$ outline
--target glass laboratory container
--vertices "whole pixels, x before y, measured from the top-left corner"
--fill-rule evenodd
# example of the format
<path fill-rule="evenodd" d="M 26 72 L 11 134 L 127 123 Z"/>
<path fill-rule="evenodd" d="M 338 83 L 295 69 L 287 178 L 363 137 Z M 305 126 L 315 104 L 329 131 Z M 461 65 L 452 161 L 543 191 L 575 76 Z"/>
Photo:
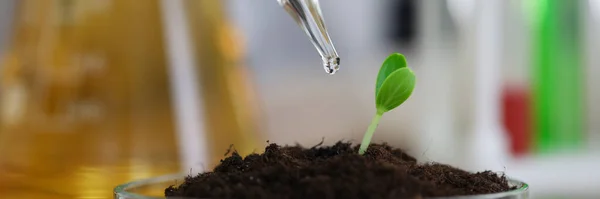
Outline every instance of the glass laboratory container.
<path fill-rule="evenodd" d="M 219 161 L 231 143 L 241 154 L 255 150 L 257 116 L 252 108 L 253 98 L 248 72 L 240 62 L 243 56 L 235 30 L 229 23 L 222 9 L 222 1 L 157 0 L 19 0 L 9 46 L 2 56 L 0 68 L 0 198 L 7 199 L 27 198 L 37 199 L 66 198 L 112 198 L 112 187 L 127 181 L 170 173 L 188 171 L 192 168 L 210 168 Z"/>
<path fill-rule="evenodd" d="M 158 177 L 135 181 L 120 185 L 115 188 L 114 199 L 165 199 L 164 194 L 164 190 L 171 185 L 178 185 L 177 183 L 185 182 L 184 175 L 175 174 L 173 175 L 167 175 Z M 515 189 L 510 191 L 492 194 L 477 195 L 469 196 L 442 197 L 434 198 L 427 198 L 430 199 L 527 199 L 529 196 L 529 185 L 523 182 L 509 178 L 509 185 L 518 187 Z"/>

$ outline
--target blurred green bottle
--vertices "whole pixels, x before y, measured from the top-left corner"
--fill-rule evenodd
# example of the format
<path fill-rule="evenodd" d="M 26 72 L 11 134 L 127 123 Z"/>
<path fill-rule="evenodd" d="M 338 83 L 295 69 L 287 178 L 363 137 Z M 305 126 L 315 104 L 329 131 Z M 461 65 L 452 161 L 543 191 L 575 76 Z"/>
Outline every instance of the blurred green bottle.
<path fill-rule="evenodd" d="M 534 97 L 533 101 L 535 150 L 540 153 L 548 153 L 581 148 L 584 143 L 584 112 L 584 81 L 582 58 L 583 60 L 581 27 L 580 4 L 584 1 L 572 0 L 532 0 L 524 2 L 530 6 L 528 11 L 532 18 L 533 26 L 532 42 L 533 58 L 532 84 Z"/>

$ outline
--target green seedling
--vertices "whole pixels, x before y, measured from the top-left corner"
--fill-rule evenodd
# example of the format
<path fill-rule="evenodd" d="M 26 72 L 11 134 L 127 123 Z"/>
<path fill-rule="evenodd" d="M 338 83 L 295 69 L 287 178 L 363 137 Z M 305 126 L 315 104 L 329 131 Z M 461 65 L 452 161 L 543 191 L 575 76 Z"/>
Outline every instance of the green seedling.
<path fill-rule="evenodd" d="M 394 53 L 387 57 L 387 58 L 383 63 L 380 69 L 377 77 L 375 90 L 376 104 L 376 113 L 364 136 L 359 149 L 359 154 L 363 155 L 366 151 L 370 143 L 375 130 L 376 129 L 383 114 L 390 111 L 405 102 L 413 92 L 415 85 L 415 76 L 412 70 L 407 67 L 407 63 L 405 58 L 402 54 Z"/>

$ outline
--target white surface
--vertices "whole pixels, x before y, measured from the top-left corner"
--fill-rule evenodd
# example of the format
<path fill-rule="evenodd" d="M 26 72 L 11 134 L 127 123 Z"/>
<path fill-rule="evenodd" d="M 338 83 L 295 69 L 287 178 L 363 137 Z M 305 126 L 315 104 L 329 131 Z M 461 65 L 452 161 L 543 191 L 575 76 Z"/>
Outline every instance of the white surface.
<path fill-rule="evenodd" d="M 513 160 L 506 165 L 506 175 L 524 181 L 530 185 L 531 193 L 538 198 L 546 196 L 566 196 L 569 198 L 600 198 L 600 164 L 600 151 L 594 152 L 553 155 L 548 157 L 529 157 L 517 160 Z"/>

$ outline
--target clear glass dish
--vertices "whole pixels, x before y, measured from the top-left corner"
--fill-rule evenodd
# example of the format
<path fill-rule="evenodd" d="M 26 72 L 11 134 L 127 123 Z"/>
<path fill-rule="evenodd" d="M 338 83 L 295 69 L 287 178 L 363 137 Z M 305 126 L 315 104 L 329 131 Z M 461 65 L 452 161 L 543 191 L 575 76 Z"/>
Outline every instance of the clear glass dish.
<path fill-rule="evenodd" d="M 146 179 L 131 182 L 120 185 L 114 188 L 114 199 L 165 199 L 164 194 L 164 190 L 171 185 L 178 185 L 184 181 L 185 174 L 172 174 L 174 175 L 169 175 Z M 509 179 L 509 185 L 520 187 L 518 189 L 506 192 L 492 194 L 469 196 L 464 196 L 440 198 L 434 198 L 437 199 L 527 199 L 529 195 L 529 187 L 526 183 L 513 179 Z M 175 198 L 169 197 L 169 199 L 186 199 L 184 198 Z"/>

